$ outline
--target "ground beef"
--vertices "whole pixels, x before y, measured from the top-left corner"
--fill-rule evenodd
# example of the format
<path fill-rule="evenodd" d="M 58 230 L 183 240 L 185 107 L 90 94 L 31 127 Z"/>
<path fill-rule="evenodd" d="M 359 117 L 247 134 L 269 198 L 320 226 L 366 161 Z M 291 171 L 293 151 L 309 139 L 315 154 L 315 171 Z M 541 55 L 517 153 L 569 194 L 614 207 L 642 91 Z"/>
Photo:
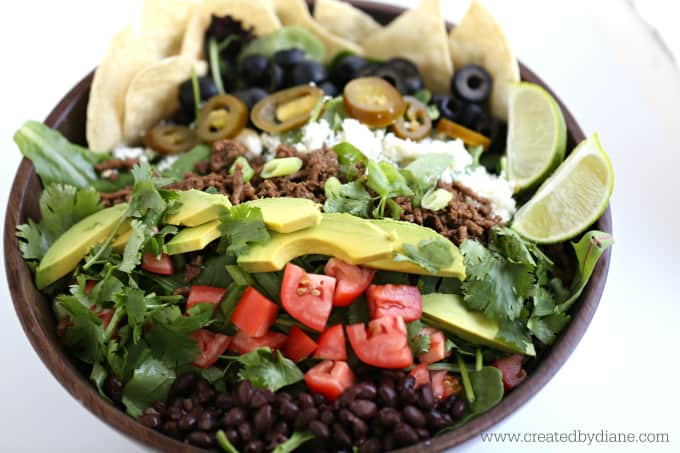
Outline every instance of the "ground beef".
<path fill-rule="evenodd" d="M 108 193 L 100 192 L 100 198 L 102 202 L 105 207 L 110 207 L 122 203 L 128 202 L 130 198 L 132 193 L 132 187 L 128 187 L 117 191 Z"/>
<path fill-rule="evenodd" d="M 212 147 L 212 151 L 210 159 L 210 169 L 214 172 L 227 171 L 238 157 L 245 156 L 248 152 L 248 148 L 243 144 L 234 140 L 222 140 L 214 143 Z"/>
<path fill-rule="evenodd" d="M 185 266 L 184 273 L 184 282 L 189 283 L 195 279 L 200 275 L 202 271 L 203 257 L 201 254 L 196 254 L 189 259 Z"/>
<path fill-rule="evenodd" d="M 100 162 L 96 164 L 94 168 L 98 172 L 103 172 L 107 170 L 115 169 L 116 170 L 121 169 L 125 169 L 130 170 L 136 165 L 140 163 L 140 159 L 136 158 L 128 158 L 126 159 L 111 159 Z"/>

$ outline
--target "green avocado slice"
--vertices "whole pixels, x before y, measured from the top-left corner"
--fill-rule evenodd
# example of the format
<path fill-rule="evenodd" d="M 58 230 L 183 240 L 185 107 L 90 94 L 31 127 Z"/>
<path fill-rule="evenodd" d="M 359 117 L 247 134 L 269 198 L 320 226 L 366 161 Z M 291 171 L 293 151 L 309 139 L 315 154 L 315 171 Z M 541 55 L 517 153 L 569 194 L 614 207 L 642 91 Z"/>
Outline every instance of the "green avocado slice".
<path fill-rule="evenodd" d="M 170 225 L 179 225 L 191 227 L 198 226 L 214 220 L 218 218 L 222 210 L 231 206 L 229 198 L 221 194 L 213 194 L 193 189 L 185 191 L 178 191 L 179 199 L 181 206 L 175 213 L 168 215 L 164 218 L 164 223 Z"/>

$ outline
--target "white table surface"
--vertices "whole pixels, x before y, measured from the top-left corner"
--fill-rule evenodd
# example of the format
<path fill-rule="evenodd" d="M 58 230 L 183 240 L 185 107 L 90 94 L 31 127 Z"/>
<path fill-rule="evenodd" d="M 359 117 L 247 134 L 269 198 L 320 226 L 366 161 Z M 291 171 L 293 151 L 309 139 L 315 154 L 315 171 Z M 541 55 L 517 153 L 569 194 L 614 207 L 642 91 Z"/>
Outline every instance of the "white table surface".
<path fill-rule="evenodd" d="M 490 443 L 474 439 L 455 450 L 466 453 L 481 448 L 496 452 L 561 450 L 566 451 L 643 451 L 680 451 L 678 413 L 680 382 L 677 348 L 680 344 L 680 299 L 678 295 L 680 244 L 678 230 L 680 145 L 677 110 L 680 105 L 680 72 L 645 25 L 635 14 L 627 1 L 515 1 L 487 0 L 487 4 L 504 26 L 518 55 L 556 90 L 588 134 L 597 131 L 614 164 L 617 182 L 612 202 L 616 242 L 607 287 L 593 322 L 574 354 L 550 383 L 523 408 L 491 430 L 498 433 L 595 431 L 669 433 L 670 444 L 609 444 L 577 445 Z M 27 1 L 3 3 L 0 15 L 0 40 L 2 63 L 1 131 L 0 205 L 4 207 L 20 155 L 12 140 L 12 133 L 27 119 L 43 120 L 65 92 L 98 62 L 112 34 L 133 17 L 139 6 L 139 0 L 100 1 L 70 0 L 59 1 Z M 0 318 L 2 372 L 0 376 L 0 452 L 51 451 L 141 452 L 146 451 L 97 419 L 72 398 L 47 371 L 25 338 L 13 309 L 5 280 L 2 276 Z M 444 1 L 447 16 L 455 20 L 464 12 L 466 1 Z M 412 6 L 415 2 L 404 0 L 393 2 Z M 672 2 L 656 2 L 671 8 Z"/>

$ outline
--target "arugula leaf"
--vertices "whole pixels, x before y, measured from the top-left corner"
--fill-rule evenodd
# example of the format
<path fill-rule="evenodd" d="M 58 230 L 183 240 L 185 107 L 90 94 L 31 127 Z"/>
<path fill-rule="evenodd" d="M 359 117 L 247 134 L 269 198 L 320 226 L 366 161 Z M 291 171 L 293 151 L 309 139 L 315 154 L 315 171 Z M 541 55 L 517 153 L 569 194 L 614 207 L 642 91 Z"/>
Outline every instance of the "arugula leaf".
<path fill-rule="evenodd" d="M 44 124 L 36 121 L 26 121 L 14 135 L 14 140 L 18 146 L 23 156 L 31 160 L 44 188 L 54 183 L 68 184 L 78 188 L 84 188 L 95 187 L 99 179 L 94 168 L 95 164 L 107 158 L 107 154 L 98 154 L 70 142 L 57 131 L 52 129 Z"/>
<path fill-rule="evenodd" d="M 221 224 L 220 227 L 223 237 L 230 245 L 225 250 L 231 254 L 238 255 L 246 252 L 251 245 L 266 242 L 270 240 L 270 235 L 264 223 L 260 208 L 250 206 L 246 204 L 241 204 L 227 209 L 220 217 Z"/>
<path fill-rule="evenodd" d="M 29 218 L 29 223 L 17 226 L 17 235 L 20 249 L 24 258 L 28 260 L 40 260 L 53 242 L 71 227 L 86 217 L 103 209 L 98 192 L 91 188 L 79 189 L 73 186 L 60 184 L 52 184 L 46 187 L 41 194 L 39 203 L 41 216 L 41 221 L 37 223 Z"/>
<path fill-rule="evenodd" d="M 209 146 L 205 145 L 199 145 L 182 154 L 173 163 L 170 167 L 163 172 L 163 176 L 178 181 L 182 179 L 185 173 L 194 171 L 195 165 L 210 158 L 211 150 Z"/>
<path fill-rule="evenodd" d="M 442 238 L 420 240 L 417 246 L 408 243 L 402 244 L 402 249 L 405 254 L 396 254 L 393 261 L 404 261 L 413 262 L 429 272 L 434 273 L 453 264 L 454 258 L 448 241 Z"/>
<path fill-rule="evenodd" d="M 256 388 L 267 388 L 274 391 L 302 380 L 304 375 L 294 362 L 282 356 L 281 351 L 272 352 L 271 348 L 259 348 L 254 351 L 246 354 L 229 358 L 242 364 L 243 366 L 239 373 L 239 377 L 244 380 L 249 380 Z"/>
<path fill-rule="evenodd" d="M 123 403 L 127 410 L 128 414 L 135 418 L 140 416 L 147 407 L 155 400 L 165 400 L 172 385 L 175 379 L 175 371 L 164 362 L 153 357 L 147 357 L 134 371 L 132 378 L 127 382 L 123 390 Z"/>
<path fill-rule="evenodd" d="M 309 432 L 299 432 L 297 431 L 292 434 L 292 436 L 284 442 L 276 446 L 272 452 L 273 453 L 291 453 L 301 446 L 301 445 L 310 440 L 314 438 L 315 436 Z"/>
<path fill-rule="evenodd" d="M 68 317 L 67 327 L 64 332 L 63 342 L 76 357 L 85 363 L 92 364 L 98 362 L 103 355 L 106 348 L 105 345 L 106 340 L 102 320 L 86 306 L 81 303 L 76 296 L 60 295 L 55 302 L 55 312 L 57 312 L 57 318 L 61 320 L 64 316 Z"/>
<path fill-rule="evenodd" d="M 419 320 L 408 323 L 407 326 L 408 344 L 411 351 L 414 356 L 418 356 L 427 352 L 430 350 L 431 342 L 430 335 L 422 332 L 424 326 Z"/>

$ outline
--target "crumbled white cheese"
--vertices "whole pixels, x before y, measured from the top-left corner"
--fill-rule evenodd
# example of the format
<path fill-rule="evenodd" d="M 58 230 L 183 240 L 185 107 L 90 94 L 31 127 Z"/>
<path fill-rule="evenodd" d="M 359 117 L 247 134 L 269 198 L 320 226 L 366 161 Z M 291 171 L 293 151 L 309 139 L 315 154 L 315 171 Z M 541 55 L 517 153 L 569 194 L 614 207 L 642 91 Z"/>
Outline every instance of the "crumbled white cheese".
<path fill-rule="evenodd" d="M 164 171 L 170 168 L 175 162 L 179 157 L 179 155 L 169 155 L 165 156 L 157 163 L 156 168 L 160 171 Z"/>
<path fill-rule="evenodd" d="M 252 129 L 246 128 L 241 131 L 235 138 L 235 140 L 241 143 L 248 148 L 249 152 L 255 155 L 261 155 L 263 151 L 263 142 L 261 137 L 256 131 Z"/>
<path fill-rule="evenodd" d="M 145 162 L 148 161 L 147 150 L 142 147 L 129 147 L 124 145 L 120 145 L 113 150 L 111 154 L 114 159 L 134 159 L 139 158 L 140 160 Z"/>
<path fill-rule="evenodd" d="M 513 197 L 514 188 L 514 184 L 504 178 L 488 173 L 483 166 L 479 166 L 473 170 L 456 174 L 452 177 L 473 191 L 480 196 L 490 200 L 493 213 L 499 216 L 506 222 L 510 220 L 516 211 L 516 203 Z"/>
<path fill-rule="evenodd" d="M 331 131 L 329 123 L 326 120 L 322 119 L 317 122 L 310 122 L 302 128 L 302 137 L 300 143 L 295 145 L 299 152 L 304 153 L 309 153 L 324 147 L 324 145 L 331 145 L 330 141 L 332 140 L 333 132 Z"/>

